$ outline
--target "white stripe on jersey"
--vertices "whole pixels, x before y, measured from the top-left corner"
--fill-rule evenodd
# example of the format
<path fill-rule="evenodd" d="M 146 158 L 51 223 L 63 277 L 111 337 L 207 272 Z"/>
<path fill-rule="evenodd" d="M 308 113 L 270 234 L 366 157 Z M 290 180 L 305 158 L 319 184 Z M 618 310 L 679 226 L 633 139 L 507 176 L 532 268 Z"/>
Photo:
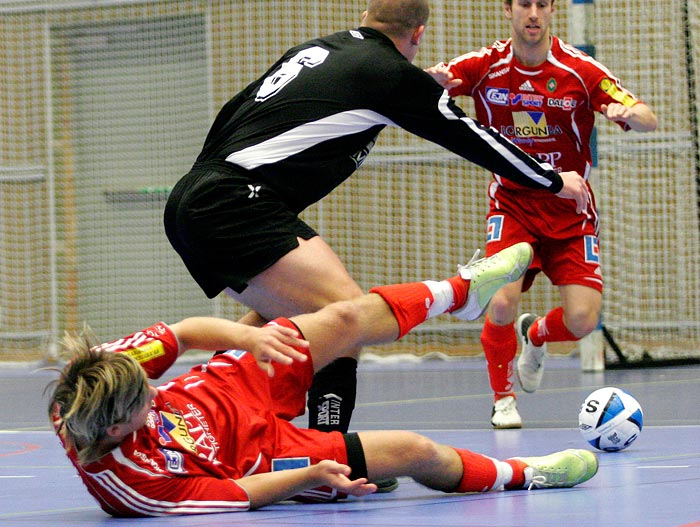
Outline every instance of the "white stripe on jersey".
<path fill-rule="evenodd" d="M 567 54 L 573 57 L 578 59 L 589 63 L 593 65 L 602 71 L 610 78 L 615 80 L 619 82 L 613 74 L 606 66 L 599 62 L 589 55 L 584 54 L 577 48 L 560 40 L 559 41 L 561 50 Z"/>
<path fill-rule="evenodd" d="M 120 502 L 130 511 L 147 516 L 162 516 L 174 514 L 200 514 L 245 511 L 249 510 L 250 505 L 249 501 L 203 501 L 187 500 L 175 502 L 156 500 L 145 497 L 123 482 L 111 470 L 92 475 L 103 489 Z"/>
<path fill-rule="evenodd" d="M 347 111 L 325 117 L 318 120 L 309 122 L 262 142 L 232 153 L 225 160 L 250 170 L 262 165 L 274 163 L 287 158 L 325 141 L 363 131 L 373 126 L 379 125 L 396 126 L 390 119 L 376 112 L 364 109 Z"/>
<path fill-rule="evenodd" d="M 85 473 L 89 478 L 94 479 L 96 484 L 121 503 L 130 511 L 149 516 L 160 516 L 172 514 L 215 513 L 223 512 L 248 511 L 251 504 L 247 501 L 225 501 L 217 500 L 205 501 L 185 500 L 176 502 L 156 500 L 142 495 L 136 491 L 129 485 L 123 481 L 111 470 L 106 470 L 98 473 Z M 152 472 L 137 465 L 123 455 L 118 447 L 112 453 L 117 462 L 126 465 L 129 469 L 143 473 L 143 478 L 168 478 L 169 476 Z M 97 491 L 100 495 L 104 492 Z"/>
<path fill-rule="evenodd" d="M 545 188 L 549 188 L 552 182 L 545 177 L 538 174 L 530 168 L 527 164 L 512 153 L 492 136 L 484 131 L 476 125 L 474 121 L 467 117 L 461 119 L 478 135 L 505 159 L 525 176 L 541 185 Z M 535 160 L 544 170 L 554 170 L 552 166 L 548 163 Z M 496 173 L 495 177 L 500 178 Z M 510 142 L 506 137 L 504 139 Z"/>
<path fill-rule="evenodd" d="M 576 70 L 568 66 L 556 59 L 550 50 L 548 57 L 548 62 L 557 67 L 567 72 L 577 79 L 582 87 L 586 92 L 587 96 L 590 97 L 587 87 L 583 79 Z M 578 57 L 579 59 L 583 59 L 583 57 Z"/>
<path fill-rule="evenodd" d="M 450 110 L 448 106 L 448 102 L 450 98 L 447 91 L 443 91 L 439 104 L 440 111 L 447 119 L 452 120 L 460 119 L 465 123 L 479 136 L 506 160 L 525 176 L 547 188 L 551 185 L 551 181 L 532 170 L 526 163 L 522 161 L 499 142 L 492 136 L 476 125 L 475 121 L 468 117 L 460 117 Z M 538 161 L 539 165 L 546 170 L 553 170 L 553 167 L 548 163 Z"/>
<path fill-rule="evenodd" d="M 449 103 L 451 99 L 447 90 L 444 90 L 442 94 L 438 103 L 438 107 L 441 114 L 449 120 L 458 120 L 459 116 L 454 113 L 449 107 Z"/>
<path fill-rule="evenodd" d="M 560 47 L 561 51 L 582 62 L 586 62 L 595 67 L 605 74 L 609 79 L 613 81 L 618 89 L 622 92 L 637 100 L 636 96 L 623 87 L 620 82 L 607 67 L 590 56 L 584 54 L 576 48 L 570 45 L 565 43 L 560 40 Z M 584 90 L 590 95 L 584 82 L 576 70 L 566 66 L 554 57 L 550 50 L 548 58 L 548 61 L 554 65 L 567 71 L 577 78 L 580 82 Z"/>
<path fill-rule="evenodd" d="M 510 42 L 510 39 L 504 41 L 498 40 L 493 43 L 491 47 L 483 47 L 476 51 L 471 51 L 465 54 L 459 56 L 451 60 L 447 65 L 452 65 L 471 58 L 478 57 L 482 57 L 486 55 L 491 55 L 493 50 L 499 51 L 503 51 Z M 491 68 L 499 66 L 505 62 L 509 62 L 512 55 L 512 50 L 508 57 L 494 64 Z"/>

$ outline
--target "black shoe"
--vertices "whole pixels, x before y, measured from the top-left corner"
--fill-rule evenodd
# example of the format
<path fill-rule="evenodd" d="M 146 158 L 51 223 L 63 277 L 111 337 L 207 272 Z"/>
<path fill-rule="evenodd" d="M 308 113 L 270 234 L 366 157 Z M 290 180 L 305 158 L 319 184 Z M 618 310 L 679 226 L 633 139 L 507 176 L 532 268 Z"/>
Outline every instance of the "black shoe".
<path fill-rule="evenodd" d="M 395 478 L 388 478 L 377 481 L 373 482 L 377 485 L 377 493 L 389 493 L 395 491 L 399 486 L 399 481 Z"/>

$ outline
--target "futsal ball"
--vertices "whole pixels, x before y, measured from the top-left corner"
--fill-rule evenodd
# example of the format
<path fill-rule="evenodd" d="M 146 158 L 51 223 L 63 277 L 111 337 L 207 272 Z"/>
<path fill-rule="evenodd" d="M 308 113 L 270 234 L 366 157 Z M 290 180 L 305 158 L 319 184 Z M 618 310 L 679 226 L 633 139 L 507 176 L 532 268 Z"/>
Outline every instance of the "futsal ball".
<path fill-rule="evenodd" d="M 636 440 L 642 430 L 643 422 L 643 412 L 637 400 L 630 394 L 618 388 L 612 387 L 605 387 L 592 392 L 585 400 L 581 407 L 579 414 L 579 430 L 587 442 L 598 450 L 613 452 L 625 449 Z"/>

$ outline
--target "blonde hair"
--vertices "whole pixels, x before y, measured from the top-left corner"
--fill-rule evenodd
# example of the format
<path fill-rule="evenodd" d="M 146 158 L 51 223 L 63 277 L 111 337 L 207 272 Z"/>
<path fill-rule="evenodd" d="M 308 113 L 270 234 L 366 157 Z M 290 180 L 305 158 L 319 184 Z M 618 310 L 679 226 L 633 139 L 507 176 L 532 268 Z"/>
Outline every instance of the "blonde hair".
<path fill-rule="evenodd" d="M 65 432 L 66 445 L 77 450 L 79 463 L 84 464 L 94 461 L 100 457 L 100 441 L 106 437 L 108 428 L 112 425 L 129 421 L 134 413 L 142 408 L 148 396 L 148 384 L 145 372 L 137 362 L 126 354 L 101 351 L 93 345 L 91 333 L 87 327 L 82 334 L 76 336 L 66 335 L 63 340 L 63 349 L 71 355 L 70 360 L 60 372 L 60 377 L 46 387 L 52 390 L 48 409 L 50 418 L 56 420 L 57 430 Z"/>
<path fill-rule="evenodd" d="M 366 25 L 378 29 L 392 37 L 406 37 L 418 27 L 426 24 L 429 16 L 429 6 L 427 0 L 370 0 L 367 10 L 367 14 Z"/>

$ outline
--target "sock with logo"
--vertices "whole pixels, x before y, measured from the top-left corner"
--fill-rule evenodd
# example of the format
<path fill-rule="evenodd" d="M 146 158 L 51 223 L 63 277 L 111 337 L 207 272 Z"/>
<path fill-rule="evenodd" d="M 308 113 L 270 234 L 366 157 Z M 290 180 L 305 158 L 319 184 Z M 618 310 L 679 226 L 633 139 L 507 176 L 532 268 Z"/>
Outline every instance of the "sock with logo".
<path fill-rule="evenodd" d="M 487 314 L 481 334 L 481 341 L 487 362 L 488 371 L 491 387 L 495 395 L 495 400 L 510 395 L 514 396 L 512 383 L 513 375 L 513 365 L 517 350 L 518 341 L 513 323 L 503 326 L 499 326 L 492 323 Z"/>
<path fill-rule="evenodd" d="M 528 331 L 528 337 L 531 343 L 535 346 L 541 346 L 546 342 L 557 342 L 576 341 L 580 339 L 571 333 L 565 325 L 563 319 L 563 307 L 560 306 L 548 312 L 545 317 L 537 319 L 530 327 Z"/>
<path fill-rule="evenodd" d="M 483 492 L 494 489 L 499 489 L 513 479 L 514 472 L 511 464 L 494 459 L 465 449 L 455 448 L 455 450 L 462 460 L 463 468 L 463 475 L 461 480 L 457 487 L 450 492 Z"/>
<path fill-rule="evenodd" d="M 311 386 L 308 392 L 307 406 L 309 418 L 309 428 L 324 431 L 339 431 L 343 433 L 347 433 L 355 405 L 357 385 L 357 360 L 349 357 L 340 357 L 315 373 Z"/>
<path fill-rule="evenodd" d="M 428 281 L 382 286 L 371 288 L 370 293 L 379 294 L 390 307 L 396 318 L 400 328 L 399 339 L 412 329 L 432 317 L 446 312 L 451 309 L 455 309 L 456 298 L 462 298 L 461 303 L 458 307 L 464 304 L 466 297 L 467 282 L 457 276 L 459 281 L 456 287 L 451 280 L 435 281 Z"/>

